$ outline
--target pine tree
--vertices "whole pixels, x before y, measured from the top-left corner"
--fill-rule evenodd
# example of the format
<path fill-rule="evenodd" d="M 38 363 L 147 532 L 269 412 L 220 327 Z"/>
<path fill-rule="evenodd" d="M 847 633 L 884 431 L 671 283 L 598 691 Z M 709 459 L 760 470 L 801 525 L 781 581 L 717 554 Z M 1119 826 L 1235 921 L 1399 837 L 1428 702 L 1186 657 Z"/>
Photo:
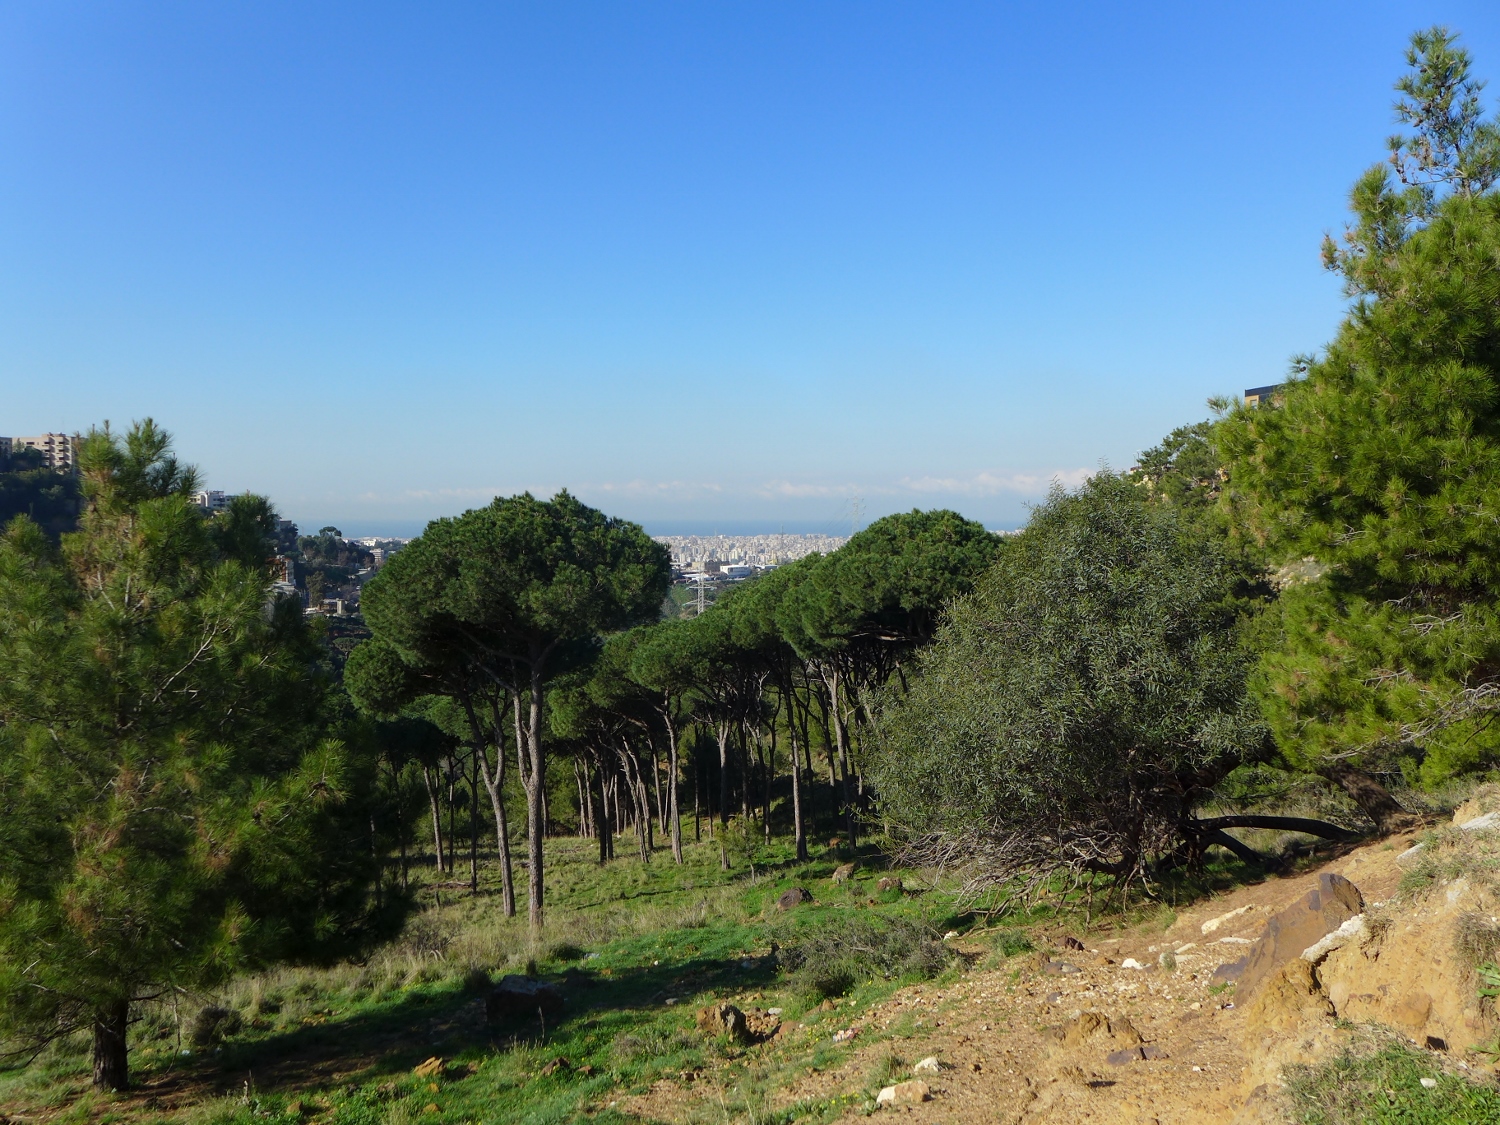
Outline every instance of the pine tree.
<path fill-rule="evenodd" d="M 323 684 L 310 671 L 319 653 L 295 602 L 271 602 L 266 560 L 270 507 L 247 501 L 211 520 L 189 500 L 197 476 L 172 456 L 168 436 L 147 420 L 122 437 L 106 429 L 90 434 L 79 452 L 87 507 L 80 528 L 56 547 L 25 517 L 11 522 L 0 539 L 0 1029 L 14 1051 L 33 1051 L 62 1035 L 93 1029 L 95 1086 L 120 1090 L 128 1085 L 127 1029 L 132 1006 L 170 991 L 211 984 L 245 961 L 303 952 L 355 920 L 338 909 L 362 906 L 368 866 L 318 861 L 345 781 L 341 748 L 319 738 Z"/>

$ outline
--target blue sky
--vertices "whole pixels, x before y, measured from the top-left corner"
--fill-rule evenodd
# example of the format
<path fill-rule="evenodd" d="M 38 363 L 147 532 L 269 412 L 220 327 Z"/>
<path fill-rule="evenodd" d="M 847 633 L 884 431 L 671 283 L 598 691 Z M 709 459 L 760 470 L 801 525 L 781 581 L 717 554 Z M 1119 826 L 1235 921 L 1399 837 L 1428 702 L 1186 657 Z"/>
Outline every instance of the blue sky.
<path fill-rule="evenodd" d="M 947 505 L 996 527 L 1015 526 L 1054 477 L 1072 483 L 1103 462 L 1122 468 L 1174 426 L 1206 416 L 1205 398 L 1279 380 L 1290 356 L 1328 340 L 1345 302 L 1316 257 L 1322 231 L 1340 227 L 1354 176 L 1383 155 L 1402 49 L 1411 30 L 1440 21 L 1463 31 L 1480 74 L 1500 79 L 1500 9 L 1491 3 L 983 4 L 80 4 L 53 1 L 0 7 L 0 432 L 19 434 L 155 416 L 216 488 L 264 492 L 299 523 L 395 535 L 509 492 L 567 487 L 592 503 L 655 528 L 837 527 L 857 495 L 866 515 Z"/>

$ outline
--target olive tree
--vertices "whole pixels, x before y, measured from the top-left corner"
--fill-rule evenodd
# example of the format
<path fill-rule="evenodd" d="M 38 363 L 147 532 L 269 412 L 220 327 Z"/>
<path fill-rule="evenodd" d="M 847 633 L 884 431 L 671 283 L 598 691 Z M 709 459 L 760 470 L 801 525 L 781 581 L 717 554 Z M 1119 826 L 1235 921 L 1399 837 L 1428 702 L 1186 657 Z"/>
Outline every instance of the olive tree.
<path fill-rule="evenodd" d="M 1145 489 L 1103 472 L 1072 494 L 1056 489 L 968 595 L 953 604 L 934 644 L 916 655 L 908 693 L 887 689 L 878 706 L 873 771 L 884 814 L 908 837 L 916 859 L 965 868 L 974 893 L 1010 880 L 1034 887 L 1059 872 L 1108 875 L 1127 885 L 1162 857 L 1195 859 L 1210 842 L 1241 848 L 1221 830 L 1259 818 L 1197 819 L 1195 811 L 1229 770 L 1266 748 L 1266 730 L 1245 686 L 1252 659 L 1237 637 L 1237 616 L 1251 576 L 1225 552 L 1221 543 L 1179 507 L 1152 503 Z M 1297 822 L 1328 834 L 1338 829 Z"/>

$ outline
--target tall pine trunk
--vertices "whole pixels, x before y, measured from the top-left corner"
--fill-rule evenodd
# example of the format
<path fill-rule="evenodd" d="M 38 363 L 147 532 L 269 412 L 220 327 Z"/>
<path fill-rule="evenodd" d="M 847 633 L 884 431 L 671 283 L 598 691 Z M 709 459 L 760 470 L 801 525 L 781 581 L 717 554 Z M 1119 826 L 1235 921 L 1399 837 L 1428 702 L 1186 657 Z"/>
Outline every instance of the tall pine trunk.
<path fill-rule="evenodd" d="M 109 1001 L 94 1012 L 93 1035 L 93 1086 L 99 1090 L 122 1091 L 127 1089 L 129 1084 L 127 1047 L 128 1001 L 122 999 Z"/>

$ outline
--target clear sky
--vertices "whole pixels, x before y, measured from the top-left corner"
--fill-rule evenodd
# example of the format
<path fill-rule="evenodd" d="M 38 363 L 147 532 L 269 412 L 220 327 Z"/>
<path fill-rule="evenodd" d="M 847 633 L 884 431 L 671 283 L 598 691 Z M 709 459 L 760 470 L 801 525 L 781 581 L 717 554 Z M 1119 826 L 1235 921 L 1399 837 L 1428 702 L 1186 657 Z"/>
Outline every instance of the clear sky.
<path fill-rule="evenodd" d="M 859 496 L 866 519 L 892 510 L 949 505 L 994 527 L 1015 526 L 1053 478 L 1073 483 L 1102 462 L 1121 469 L 1174 426 L 1206 417 L 1205 398 L 1280 380 L 1290 357 L 1327 341 L 1345 304 L 1316 257 L 1321 234 L 1342 224 L 1348 185 L 1381 155 L 1408 33 L 1438 21 L 1463 31 L 1480 73 L 1500 80 L 1500 6 L 1490 3 L 587 3 L 479 4 L 10 2 L 0 7 L 0 433 L 24 434 L 155 416 L 217 489 L 263 492 L 303 525 L 338 524 L 347 534 L 404 533 L 504 493 L 569 488 L 589 502 L 658 530 L 837 527 Z"/>

